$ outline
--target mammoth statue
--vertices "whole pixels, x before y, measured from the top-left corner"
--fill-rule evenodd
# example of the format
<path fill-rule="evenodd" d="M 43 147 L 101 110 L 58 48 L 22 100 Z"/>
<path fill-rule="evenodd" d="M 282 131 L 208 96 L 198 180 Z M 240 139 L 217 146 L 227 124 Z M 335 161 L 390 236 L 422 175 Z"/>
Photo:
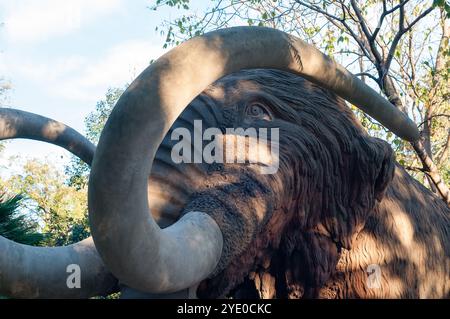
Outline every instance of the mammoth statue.
<path fill-rule="evenodd" d="M 443 201 L 416 181 L 395 161 L 392 149 L 386 142 L 368 135 L 344 101 L 349 101 L 405 140 L 413 142 L 419 139 L 418 129 L 406 116 L 344 68 L 303 41 L 279 31 L 260 27 L 237 27 L 213 32 L 187 41 L 164 55 L 142 72 L 119 99 L 104 128 L 97 148 L 69 127 L 38 115 L 10 109 L 0 109 L 0 138 L 30 138 L 60 145 L 92 165 L 88 193 L 88 207 L 92 237 L 67 247 L 28 247 L 0 237 L 0 294 L 19 298 L 78 298 L 102 295 L 121 290 L 124 297 L 277 298 L 444 298 L 450 296 L 450 209 Z M 67 266 L 77 264 L 81 271 L 81 286 L 72 290 L 67 284 Z M 215 149 L 210 155 L 226 155 L 233 160 L 238 153 L 244 153 L 245 161 L 208 161 L 203 157 L 214 140 Z M 271 133 L 260 139 L 245 135 L 252 129 Z M 228 146 L 244 138 L 243 148 L 231 151 Z M 186 133 L 201 136 L 200 142 L 190 140 Z"/>

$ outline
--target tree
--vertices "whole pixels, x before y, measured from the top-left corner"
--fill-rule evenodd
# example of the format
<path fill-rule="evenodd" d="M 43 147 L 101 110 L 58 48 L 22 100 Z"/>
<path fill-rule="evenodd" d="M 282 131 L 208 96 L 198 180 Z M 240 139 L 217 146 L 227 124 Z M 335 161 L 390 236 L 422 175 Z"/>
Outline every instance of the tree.
<path fill-rule="evenodd" d="M 181 12 L 179 17 L 165 22 L 157 28 L 166 36 L 165 46 L 178 44 L 185 39 L 213 30 L 229 26 L 246 24 L 273 27 L 298 36 L 320 48 L 381 93 L 392 103 L 415 121 L 421 130 L 422 139 L 413 145 L 408 144 L 394 136 L 369 117 L 356 111 L 362 122 L 372 135 L 384 138 L 391 143 L 401 164 L 450 204 L 450 194 L 448 190 L 450 161 L 448 157 L 450 138 L 449 70 L 450 66 L 449 37 L 450 4 L 446 1 L 375 0 L 367 1 L 345 0 L 323 1 L 275 0 L 212 0 L 209 8 L 200 15 Z M 168 6 L 182 10 L 191 8 L 190 0 L 157 0 L 151 9 L 157 10 L 161 7 Z"/>
<path fill-rule="evenodd" d="M 43 244 L 45 237 L 42 233 L 39 232 L 39 226 L 37 222 L 27 217 L 19 211 L 20 205 L 23 198 L 20 194 L 13 197 L 5 199 L 5 194 L 0 195 L 0 235 L 15 242 L 28 245 L 38 246 Z M 0 295 L 0 299 L 8 299 L 5 297 Z"/>
<path fill-rule="evenodd" d="M 0 181 L 0 185 L 1 189 L 6 190 L 11 194 L 23 194 L 24 198 L 18 202 L 21 211 L 29 216 L 35 216 L 42 224 L 42 230 L 46 235 L 45 240 L 45 244 L 51 246 L 57 246 L 70 244 L 88 236 L 90 232 L 86 231 L 87 215 L 87 209 L 86 188 L 80 189 L 65 184 L 66 176 L 58 171 L 54 166 L 45 162 L 34 159 L 26 161 L 20 174 L 13 174 L 8 178 Z M 13 158 L 12 161 L 18 161 Z"/>
<path fill-rule="evenodd" d="M 0 195 L 0 235 L 16 242 L 29 245 L 39 245 L 44 242 L 45 236 L 39 232 L 39 223 L 23 214 L 20 210 L 21 205 L 24 201 L 24 197 L 21 195 L 16 195 L 9 198 L 4 193 Z M 11 83 L 0 76 L 0 107 L 2 107 L 7 99 L 7 93 L 11 88 Z M 4 143 L 0 143 L 0 154 L 4 148 Z"/>
<path fill-rule="evenodd" d="M 19 232 L 23 230 L 23 237 L 38 238 L 38 234 L 30 233 L 33 228 L 31 222 L 29 232 L 25 226 L 31 218 L 25 218 L 26 215 L 33 215 L 43 223 L 42 231 L 47 235 L 39 239 L 39 243 L 51 246 L 56 246 L 70 244 L 89 236 L 89 231 L 87 225 L 87 216 L 86 187 L 74 187 L 65 183 L 66 177 L 62 174 L 51 164 L 36 160 L 28 160 L 23 166 L 21 174 L 12 175 L 6 180 L 0 179 L 0 189 L 8 192 L 9 196 L 13 196 L 11 200 L 6 201 L 5 207 L 18 209 L 22 214 L 15 217 L 11 221 L 10 227 L 16 227 L 14 231 L 16 241 L 20 242 Z M 9 83 L 0 79 L 0 106 L 3 105 L 7 92 L 11 87 Z M 5 221 L 13 216 L 7 214 L 5 209 Z M 6 145 L 0 142 L 0 153 Z M 17 162 L 17 158 L 11 158 L 10 162 Z M 18 197 L 14 194 L 24 194 Z"/>
<path fill-rule="evenodd" d="M 85 119 L 85 132 L 86 136 L 92 143 L 97 144 L 104 126 L 114 106 L 119 98 L 125 90 L 127 85 L 123 88 L 109 88 L 105 95 L 105 99 L 98 102 L 94 111 L 89 114 Z M 87 187 L 89 172 L 89 166 L 77 157 L 73 156 L 71 158 L 70 164 L 66 166 L 65 173 L 69 176 L 68 181 L 68 185 L 75 187 L 79 189 Z"/>
<path fill-rule="evenodd" d="M 17 202 L 22 212 L 35 216 L 42 224 L 42 230 L 46 235 L 43 244 L 50 246 L 59 246 L 74 243 L 90 235 L 88 220 L 87 201 L 87 187 L 89 168 L 84 162 L 72 155 L 70 164 L 65 167 L 65 173 L 61 172 L 49 162 L 33 159 L 27 160 L 23 165 L 19 174 L 14 174 L 5 179 L 0 179 L 0 189 L 8 190 L 8 194 L 23 194 L 23 199 Z M 85 120 L 87 137 L 96 144 L 104 125 L 117 100 L 124 90 L 120 88 L 108 89 L 104 100 L 98 102 L 95 110 L 87 116 Z M 17 162 L 17 158 L 12 157 L 9 162 Z"/>
<path fill-rule="evenodd" d="M 16 242 L 29 245 L 41 245 L 44 239 L 44 235 L 39 232 L 39 226 L 37 222 L 28 218 L 19 212 L 20 205 L 23 200 L 23 196 L 18 195 L 6 200 L 4 195 L 0 195 L 0 235 Z"/>
<path fill-rule="evenodd" d="M 98 102 L 94 111 L 89 114 L 85 119 L 85 132 L 88 139 L 95 144 L 97 144 L 104 126 L 115 104 L 126 88 L 126 86 L 123 88 L 109 88 L 105 95 L 105 99 Z M 75 189 L 79 192 L 83 193 L 85 199 L 87 196 L 87 188 L 90 169 L 88 165 L 76 156 L 71 156 L 70 162 L 65 168 L 65 173 L 67 177 L 66 182 L 68 186 Z M 86 209 L 84 218 L 75 222 L 72 226 L 72 240 L 86 238 L 89 234 L 89 226 Z M 49 221 L 58 225 L 62 223 L 56 219 Z M 60 215 L 52 215 L 56 218 Z M 62 234 L 65 229 L 61 229 Z"/>

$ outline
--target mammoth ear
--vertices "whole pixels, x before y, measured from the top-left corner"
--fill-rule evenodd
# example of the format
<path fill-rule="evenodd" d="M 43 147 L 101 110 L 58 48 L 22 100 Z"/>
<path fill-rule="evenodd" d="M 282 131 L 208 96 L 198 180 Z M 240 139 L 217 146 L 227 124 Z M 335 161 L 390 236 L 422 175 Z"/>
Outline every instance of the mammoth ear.
<path fill-rule="evenodd" d="M 353 242 L 359 233 L 364 227 L 368 217 L 373 214 L 377 201 L 381 201 L 385 194 L 386 190 L 394 175 L 395 163 L 395 158 L 393 150 L 388 143 L 380 139 L 372 137 L 365 137 L 360 140 L 359 151 L 357 155 L 356 166 L 353 171 L 357 175 L 349 186 L 352 200 L 349 206 L 350 212 L 355 216 L 349 217 L 353 221 L 353 225 L 345 229 L 347 233 L 340 234 L 343 246 L 350 249 Z"/>
<path fill-rule="evenodd" d="M 352 145 L 351 157 L 342 169 L 342 173 L 347 175 L 339 177 L 347 182 L 340 183 L 340 190 L 339 195 L 332 196 L 329 202 L 330 206 L 323 217 L 321 225 L 329 235 L 331 239 L 346 249 L 351 249 L 352 244 L 357 235 L 364 227 L 368 217 L 373 213 L 375 205 L 383 198 L 386 190 L 393 177 L 395 165 L 395 160 L 393 151 L 388 143 L 380 139 L 367 136 L 360 136 Z"/>
<path fill-rule="evenodd" d="M 395 156 L 393 151 L 389 144 L 386 142 L 377 138 L 371 138 L 378 149 L 377 153 L 379 154 L 378 161 L 378 167 L 376 171 L 375 170 L 376 177 L 374 185 L 374 196 L 377 201 L 381 201 L 384 196 L 387 187 L 393 178 L 394 173 L 395 169 Z"/>

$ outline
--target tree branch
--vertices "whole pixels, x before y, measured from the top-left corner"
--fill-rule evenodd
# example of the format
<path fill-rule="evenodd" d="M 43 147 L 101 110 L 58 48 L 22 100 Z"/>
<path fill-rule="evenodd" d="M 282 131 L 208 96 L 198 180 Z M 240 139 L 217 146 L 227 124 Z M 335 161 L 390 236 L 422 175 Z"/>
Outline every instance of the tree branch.
<path fill-rule="evenodd" d="M 424 169 L 420 167 L 412 166 L 403 166 L 403 168 L 407 169 L 405 170 L 419 171 L 425 173 Z"/>
<path fill-rule="evenodd" d="M 377 26 L 372 35 L 372 40 L 375 40 L 380 30 L 385 17 L 400 8 L 404 7 L 405 4 L 409 2 L 409 0 L 402 1 L 397 5 L 388 10 L 387 9 L 386 2 L 387 1 L 383 0 L 383 11 L 381 15 Z"/>
<path fill-rule="evenodd" d="M 302 1 L 296 0 L 296 4 L 297 3 L 305 7 L 322 14 L 332 19 L 336 20 L 340 22 L 343 22 L 344 20 L 321 9 L 315 5 L 310 5 Z"/>
<path fill-rule="evenodd" d="M 340 30 L 345 30 L 356 42 L 365 56 L 373 63 L 377 70 L 379 75 L 378 79 L 366 72 L 356 74 L 362 76 L 367 76 L 376 81 L 383 92 L 393 104 L 406 114 L 406 111 L 396 89 L 394 82 L 388 75 L 390 67 L 398 45 L 404 34 L 412 29 L 416 23 L 422 19 L 434 9 L 433 5 L 421 13 L 410 23 L 405 27 L 405 5 L 409 0 L 402 1 L 397 5 L 388 10 L 387 8 L 386 1 L 383 0 L 383 11 L 380 17 L 377 27 L 372 34 L 356 1 L 357 0 L 350 0 L 351 6 L 357 18 L 356 25 L 360 32 L 358 36 L 348 24 L 346 20 L 346 9 L 351 13 L 348 7 L 344 7 L 343 2 L 337 1 L 342 4 L 343 18 L 334 15 L 322 9 L 316 5 L 312 5 L 296 0 L 296 3 L 323 15 L 328 20 Z M 450 205 L 450 192 L 448 188 L 442 180 L 437 169 L 425 147 L 423 137 L 418 142 L 411 143 L 423 166 L 423 170 L 434 185 L 441 196 L 448 205 Z M 376 37 L 380 31 L 383 22 L 386 16 L 397 10 L 399 10 L 398 30 L 395 35 L 390 46 L 386 45 L 387 55 L 381 56 L 378 50 Z M 383 51 L 384 46 L 380 46 Z"/>
<path fill-rule="evenodd" d="M 404 33 L 409 31 L 415 24 L 423 18 L 430 13 L 431 13 L 434 8 L 435 7 L 429 7 L 428 9 L 423 12 L 405 28 L 403 29 Z"/>
<path fill-rule="evenodd" d="M 362 72 L 354 74 L 354 76 L 366 76 L 370 78 L 378 84 L 379 79 L 372 75 L 372 74 L 365 72 Z"/>
<path fill-rule="evenodd" d="M 424 171 L 429 177 L 432 181 L 441 196 L 446 203 L 446 204 L 450 206 L 450 192 L 448 188 L 443 181 L 440 176 L 437 168 L 430 157 L 428 155 L 425 149 L 422 138 L 417 141 L 411 144 L 412 145 L 423 165 Z"/>
<path fill-rule="evenodd" d="M 356 3 L 355 0 L 351 0 L 351 4 L 354 11 L 358 19 L 358 22 L 361 27 L 363 33 L 365 37 L 369 47 L 377 63 L 381 63 L 382 61 L 381 55 L 380 55 L 378 50 L 376 47 L 375 39 L 371 33 L 364 18 L 361 13 L 360 9 Z"/>
<path fill-rule="evenodd" d="M 372 36 L 369 30 L 366 22 L 362 15 L 362 14 L 359 7 L 357 5 L 355 1 L 356 0 L 351 0 L 351 5 L 358 19 L 358 23 L 359 23 L 361 27 L 363 32 L 367 39 L 370 39 Z"/>
<path fill-rule="evenodd" d="M 325 11 L 314 5 L 310 5 L 302 1 L 296 0 L 296 3 L 312 10 L 323 15 L 334 25 L 339 29 L 342 30 L 342 26 L 339 26 L 337 22 L 341 23 L 344 27 L 347 33 L 354 39 L 365 55 L 371 62 L 375 64 L 374 57 L 368 49 L 365 44 L 363 40 L 357 35 L 355 33 L 345 20 L 329 13 Z"/>
<path fill-rule="evenodd" d="M 400 18 L 401 22 L 399 22 L 400 26 L 400 29 L 395 36 L 392 43 L 387 57 L 384 63 L 384 67 L 386 71 L 386 72 L 385 76 L 387 74 L 387 70 L 389 70 L 396 48 L 400 40 L 404 33 L 408 32 L 415 24 L 431 12 L 434 8 L 433 6 L 429 8 L 423 12 L 405 28 L 404 28 L 403 24 L 404 18 L 404 12 L 403 7 L 400 7 Z"/>
<path fill-rule="evenodd" d="M 438 157 L 438 163 L 441 163 L 442 161 L 447 159 L 448 152 L 450 147 L 450 129 L 448 130 L 447 139 L 445 145 L 442 150 L 440 155 Z"/>
<path fill-rule="evenodd" d="M 426 123 L 424 122 L 427 122 L 436 117 L 445 117 L 450 118 L 450 115 L 448 114 L 436 114 L 432 115 L 428 117 L 417 126 L 420 127 Z"/>

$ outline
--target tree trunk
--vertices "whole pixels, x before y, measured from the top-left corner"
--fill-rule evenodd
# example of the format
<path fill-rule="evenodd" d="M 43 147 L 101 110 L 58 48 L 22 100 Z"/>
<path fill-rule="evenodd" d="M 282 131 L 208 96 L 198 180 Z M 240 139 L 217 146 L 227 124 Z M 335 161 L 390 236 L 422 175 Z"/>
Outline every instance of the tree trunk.
<path fill-rule="evenodd" d="M 445 184 L 440 176 L 436 166 L 435 166 L 433 162 L 427 154 L 424 145 L 423 140 L 420 140 L 412 144 L 414 149 L 418 156 L 421 161 L 427 175 L 432 181 L 436 187 L 444 201 L 450 206 L 450 192 L 448 188 Z"/>

